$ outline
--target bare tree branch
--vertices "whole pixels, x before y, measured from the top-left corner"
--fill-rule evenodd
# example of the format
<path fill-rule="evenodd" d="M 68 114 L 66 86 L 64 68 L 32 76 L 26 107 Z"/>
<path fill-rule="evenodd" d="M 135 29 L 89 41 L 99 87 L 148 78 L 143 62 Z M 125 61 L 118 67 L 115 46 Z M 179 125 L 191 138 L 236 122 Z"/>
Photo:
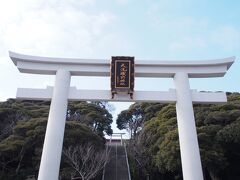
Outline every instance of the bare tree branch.
<path fill-rule="evenodd" d="M 109 149 L 107 148 L 103 150 L 97 151 L 94 147 L 93 145 L 88 143 L 82 146 L 71 146 L 66 149 L 63 150 L 63 154 L 66 156 L 67 162 L 72 168 L 73 170 L 73 177 L 70 179 L 76 179 L 89 180 L 93 178 L 97 175 L 99 171 L 103 169 L 106 164 L 108 160 L 109 153 Z"/>

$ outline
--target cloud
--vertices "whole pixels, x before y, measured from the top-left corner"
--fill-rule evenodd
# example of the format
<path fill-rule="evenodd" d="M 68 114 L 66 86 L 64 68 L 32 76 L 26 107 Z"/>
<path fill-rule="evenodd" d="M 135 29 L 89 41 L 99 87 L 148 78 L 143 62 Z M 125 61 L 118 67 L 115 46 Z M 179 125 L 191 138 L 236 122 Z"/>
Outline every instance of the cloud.
<path fill-rule="evenodd" d="M 8 57 L 4 56 L 0 56 L 0 67 L 2 68 L 8 66 L 12 65 L 11 66 L 14 64 L 11 62 L 10 63 L 10 59 Z"/>
<path fill-rule="evenodd" d="M 15 96 L 16 87 L 40 87 L 44 88 L 47 85 L 51 85 L 54 80 L 54 76 L 49 77 L 45 76 L 25 74 L 19 73 L 17 69 L 13 64 L 8 56 L 8 50 L 15 51 L 21 53 L 43 56 L 72 57 L 92 58 L 95 57 L 101 53 L 98 49 L 101 45 L 101 50 L 110 51 L 109 49 L 113 47 L 113 43 L 118 37 L 114 33 L 109 33 L 109 29 L 114 23 L 116 17 L 112 13 L 105 11 L 101 11 L 101 12 L 88 10 L 90 7 L 95 5 L 96 0 L 71 0 L 67 1 L 59 0 L 52 0 L 46 1 L 40 0 L 36 1 L 28 0 L 24 0 L 20 1 L 16 0 L 10 0 L 1 4 L 0 9 L 0 39 L 1 43 L 0 50 L 0 62 L 1 68 L 0 75 L 0 82 L 5 85 L 0 89 L 1 99 Z"/>
<path fill-rule="evenodd" d="M 18 51 L 24 53 L 65 56 L 76 56 L 80 54 L 93 54 L 94 50 L 96 39 L 100 40 L 107 34 L 108 28 L 113 22 L 115 17 L 112 13 L 106 12 L 101 12 L 91 13 L 85 10 L 87 5 L 91 5 L 96 2 L 93 0 L 83 0 L 79 1 L 73 0 L 68 1 L 58 0 L 51 0 L 47 2 L 42 0 L 36 1 L 22 0 L 21 2 L 16 0 L 9 0 L 0 7 L 0 35 L 2 44 L 2 48 L 0 48 L 0 54 L 4 53 L 8 49 Z"/>
<path fill-rule="evenodd" d="M 239 26 L 235 23 L 230 24 L 229 22 L 222 21 L 218 20 L 216 23 L 216 17 L 215 19 L 210 15 L 203 14 L 199 15 L 198 13 L 190 13 L 186 12 L 187 8 L 180 6 L 178 8 L 178 3 L 173 5 L 166 1 L 156 2 L 151 1 L 151 2 L 146 13 L 148 19 L 154 31 L 159 32 L 159 36 L 157 38 L 163 42 L 164 42 L 166 48 L 166 52 L 172 54 L 179 56 L 201 57 L 207 54 L 211 56 L 218 56 L 236 54 L 239 50 L 240 44 L 240 31 Z M 173 56 L 175 55 L 168 55 Z"/>
<path fill-rule="evenodd" d="M 129 3 L 131 1 L 129 0 L 116 0 L 117 3 L 121 5 L 125 5 Z"/>
<path fill-rule="evenodd" d="M 199 48 L 205 48 L 207 45 L 206 40 L 202 37 L 183 37 L 185 38 L 180 38 L 180 40 L 171 42 L 169 44 L 169 50 L 173 51 L 177 52 L 175 51 L 180 51 L 192 49 Z"/>
<path fill-rule="evenodd" d="M 209 40 L 214 44 L 221 47 L 222 49 L 226 50 L 230 50 L 235 49 L 239 46 L 240 40 L 240 30 L 232 26 L 221 26 L 223 27 L 219 27 L 213 30 L 210 34 Z"/>
<path fill-rule="evenodd" d="M 66 1 L 60 0 L 51 0 L 47 1 L 39 0 L 38 1 L 24 0 L 20 1 L 16 0 L 9 0 L 0 7 L 0 39 L 1 43 L 0 50 L 0 62 L 1 68 L 0 75 L 0 82 L 5 85 L 0 91 L 2 96 L 7 97 L 14 97 L 17 87 L 40 87 L 45 88 L 46 85 L 51 85 L 54 81 L 54 77 L 26 74 L 19 73 L 17 69 L 13 64 L 8 56 L 8 50 L 15 51 L 21 53 L 42 56 L 72 57 L 89 58 L 97 58 L 110 57 L 112 53 L 118 55 L 129 50 L 129 45 L 128 40 L 123 38 L 113 29 L 117 18 L 113 13 L 106 11 L 92 11 L 91 6 L 95 6 L 96 0 L 87 0 L 83 1 L 73 0 Z M 75 84 L 81 86 L 84 84 L 84 88 L 99 88 L 99 82 L 93 78 L 91 82 L 86 78 L 82 79 L 78 77 Z M 109 88 L 109 81 L 105 81 L 101 87 Z"/>
<path fill-rule="evenodd" d="M 236 27 L 230 26 L 226 26 L 222 25 L 224 26 L 216 27 L 208 32 L 198 36 L 192 35 L 185 36 L 180 37 L 176 40 L 170 41 L 169 45 L 168 46 L 169 50 L 173 52 L 180 52 L 184 51 L 187 52 L 202 51 L 202 52 L 213 49 L 213 53 L 216 54 L 216 52 L 225 52 L 225 54 L 231 55 L 235 54 L 236 55 L 239 50 L 240 44 L 240 32 Z"/>

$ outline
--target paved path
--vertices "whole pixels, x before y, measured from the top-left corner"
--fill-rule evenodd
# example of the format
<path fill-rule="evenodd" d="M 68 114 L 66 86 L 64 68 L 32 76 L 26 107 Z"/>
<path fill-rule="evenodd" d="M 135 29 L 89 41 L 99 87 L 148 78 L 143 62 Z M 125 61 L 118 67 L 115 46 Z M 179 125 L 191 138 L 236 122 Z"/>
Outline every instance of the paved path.
<path fill-rule="evenodd" d="M 105 172 L 103 180 L 130 180 L 129 177 L 129 171 L 128 167 L 126 154 L 125 151 L 125 147 L 117 144 L 112 144 L 114 145 L 109 145 L 111 149 L 110 152 L 110 160 L 108 164 L 107 164 L 105 168 Z"/>

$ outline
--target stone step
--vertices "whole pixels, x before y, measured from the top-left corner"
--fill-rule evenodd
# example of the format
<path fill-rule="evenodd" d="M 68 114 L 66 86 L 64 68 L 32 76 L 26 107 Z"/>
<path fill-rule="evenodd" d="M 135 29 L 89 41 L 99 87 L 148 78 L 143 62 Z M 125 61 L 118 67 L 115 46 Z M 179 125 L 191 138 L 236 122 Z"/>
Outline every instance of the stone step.
<path fill-rule="evenodd" d="M 130 180 L 129 177 L 129 172 L 126 155 L 125 148 L 125 147 L 120 145 L 114 144 L 115 145 L 110 145 L 110 153 L 109 157 L 110 159 L 107 165 L 106 164 L 103 180 Z"/>

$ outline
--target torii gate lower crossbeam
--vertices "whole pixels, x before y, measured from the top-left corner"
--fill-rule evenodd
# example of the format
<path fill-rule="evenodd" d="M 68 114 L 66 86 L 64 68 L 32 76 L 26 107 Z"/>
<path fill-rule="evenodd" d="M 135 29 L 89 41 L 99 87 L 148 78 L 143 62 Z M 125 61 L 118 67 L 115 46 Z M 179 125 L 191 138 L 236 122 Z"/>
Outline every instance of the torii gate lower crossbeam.
<path fill-rule="evenodd" d="M 233 57 L 224 59 L 205 61 L 136 61 L 135 68 L 135 73 L 136 77 L 165 77 L 174 79 L 175 89 L 168 92 L 135 92 L 132 100 L 125 96 L 116 96 L 114 101 L 150 101 L 166 103 L 171 102 L 176 102 L 176 106 L 178 127 L 183 175 L 184 180 L 203 180 L 203 176 L 196 129 L 192 103 L 213 103 L 226 102 L 226 93 L 220 93 L 197 92 L 190 89 L 189 78 L 216 77 L 224 76 L 236 58 Z M 57 180 L 59 172 L 62 148 L 67 107 L 67 100 L 93 100 L 94 98 L 98 100 L 111 100 L 111 95 L 110 91 L 86 91 L 69 88 L 71 76 L 108 76 L 110 71 L 109 67 L 111 63 L 107 60 L 96 60 L 52 58 L 32 56 L 24 55 L 10 52 L 10 56 L 14 63 L 18 68 L 20 72 L 38 74 L 56 75 L 55 84 L 54 88 L 40 89 L 35 90 L 31 89 L 18 89 L 17 98 L 32 99 L 52 99 L 51 104 L 41 161 L 38 180 Z"/>

